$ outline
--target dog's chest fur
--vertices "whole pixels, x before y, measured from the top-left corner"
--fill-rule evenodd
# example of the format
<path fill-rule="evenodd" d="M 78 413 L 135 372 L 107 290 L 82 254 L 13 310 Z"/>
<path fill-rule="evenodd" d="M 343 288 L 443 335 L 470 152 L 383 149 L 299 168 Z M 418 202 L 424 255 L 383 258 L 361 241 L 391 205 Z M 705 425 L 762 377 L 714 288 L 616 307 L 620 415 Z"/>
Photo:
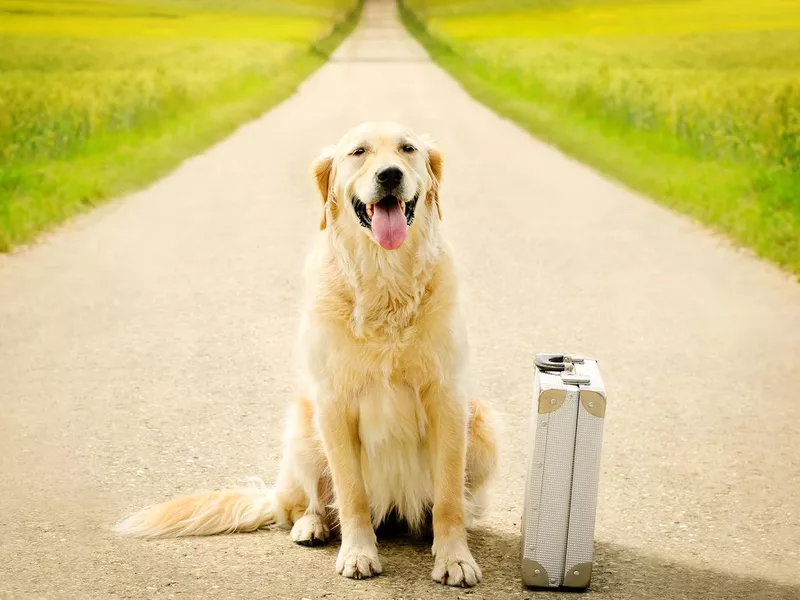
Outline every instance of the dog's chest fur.
<path fill-rule="evenodd" d="M 393 509 L 415 529 L 421 527 L 433 497 L 433 482 L 430 449 L 428 441 L 428 420 L 418 391 L 408 385 L 376 382 L 359 394 L 359 435 L 362 446 L 362 470 L 375 524 L 379 524 Z"/>
<path fill-rule="evenodd" d="M 445 375 L 437 349 L 419 325 L 424 323 L 427 298 L 417 303 L 418 311 L 409 311 L 408 315 L 395 314 L 395 319 L 377 323 L 366 320 L 364 325 L 370 334 L 362 337 L 353 331 L 351 321 L 349 341 L 340 346 L 350 365 L 341 369 L 354 379 L 350 382 L 357 390 L 354 400 L 357 406 L 359 436 L 362 449 L 362 470 L 375 524 L 379 524 L 393 509 L 416 530 L 422 526 L 433 499 L 433 477 L 431 467 L 428 416 L 421 392 L 434 379 L 440 379 Z"/>
<path fill-rule="evenodd" d="M 341 263 L 322 260 L 315 271 L 316 292 L 309 314 L 314 317 L 305 330 L 308 336 L 306 346 L 314 386 L 325 398 L 321 401 L 350 403 L 350 414 L 357 418 L 362 455 L 362 471 L 375 523 L 379 523 L 394 510 L 416 530 L 422 527 L 433 500 L 433 481 L 429 418 L 431 407 L 425 405 L 424 391 L 430 386 L 460 378 L 465 342 L 456 303 L 456 293 L 448 256 L 438 255 L 438 261 L 420 261 L 418 255 L 414 259 L 397 259 L 394 264 L 385 264 L 386 258 L 374 258 L 344 278 Z"/>

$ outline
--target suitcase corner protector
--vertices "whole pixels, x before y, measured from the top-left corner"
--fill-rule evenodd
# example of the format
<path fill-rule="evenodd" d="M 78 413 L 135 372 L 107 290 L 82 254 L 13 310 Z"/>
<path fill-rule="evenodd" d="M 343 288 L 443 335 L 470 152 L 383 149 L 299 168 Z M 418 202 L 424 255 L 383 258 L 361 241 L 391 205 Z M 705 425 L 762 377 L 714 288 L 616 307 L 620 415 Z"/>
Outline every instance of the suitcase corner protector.
<path fill-rule="evenodd" d="M 605 417 L 606 404 L 606 400 L 605 396 L 598 392 L 589 390 L 580 390 L 580 401 L 583 408 L 590 414 L 601 419 Z"/>
<path fill-rule="evenodd" d="M 592 571 L 592 562 L 588 562 L 575 565 L 571 568 L 566 570 L 563 585 L 565 587 L 585 589 L 589 587 Z"/>
<path fill-rule="evenodd" d="M 545 414 L 554 412 L 560 408 L 565 403 L 567 394 L 566 390 L 553 388 L 543 390 L 539 395 L 537 409 L 539 414 Z"/>
<path fill-rule="evenodd" d="M 522 577 L 523 581 L 527 586 L 536 587 L 549 587 L 549 578 L 547 572 L 541 564 L 535 561 L 524 559 L 522 563 Z"/>

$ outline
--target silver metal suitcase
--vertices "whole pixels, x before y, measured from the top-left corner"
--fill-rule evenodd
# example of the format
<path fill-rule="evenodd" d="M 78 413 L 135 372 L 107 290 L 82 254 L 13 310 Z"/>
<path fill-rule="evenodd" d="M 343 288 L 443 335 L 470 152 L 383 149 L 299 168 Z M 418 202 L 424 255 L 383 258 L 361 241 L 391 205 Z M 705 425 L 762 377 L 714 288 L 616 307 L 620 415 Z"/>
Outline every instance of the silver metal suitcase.
<path fill-rule="evenodd" d="M 538 354 L 536 359 L 530 441 L 522 526 L 522 579 L 527 586 L 550 587 L 587 588 L 591 579 L 596 508 L 602 438 L 606 404 L 606 394 L 596 360 L 567 355 Z"/>

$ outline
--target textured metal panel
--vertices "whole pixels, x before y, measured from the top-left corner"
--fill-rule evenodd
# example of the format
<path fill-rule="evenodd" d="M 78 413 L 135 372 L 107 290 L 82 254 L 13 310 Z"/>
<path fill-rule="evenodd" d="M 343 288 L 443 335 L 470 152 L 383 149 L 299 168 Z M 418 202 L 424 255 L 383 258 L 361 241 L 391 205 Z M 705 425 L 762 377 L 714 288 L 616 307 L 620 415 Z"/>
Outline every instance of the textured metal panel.
<path fill-rule="evenodd" d="M 521 523 L 522 549 L 522 560 L 523 573 L 526 569 L 526 564 L 532 555 L 530 550 L 538 532 L 538 511 L 534 510 L 530 500 L 534 497 L 538 498 L 541 493 L 541 482 L 532 478 L 532 466 L 539 455 L 536 450 L 538 440 L 537 429 L 539 414 L 538 410 L 540 397 L 542 389 L 540 375 L 537 369 L 534 377 L 532 395 L 532 404 L 530 412 L 528 438 L 529 442 L 527 456 L 525 490 L 525 502 L 523 507 Z"/>
<path fill-rule="evenodd" d="M 566 385 L 566 397 L 559 409 L 549 413 L 538 414 L 536 419 L 534 448 L 529 465 L 526 501 L 525 528 L 523 536 L 523 560 L 538 562 L 549 575 L 548 586 L 560 586 L 565 568 L 574 445 L 579 397 L 578 388 Z M 544 374 L 536 382 L 535 398 L 541 396 L 536 391 L 553 387 L 557 381 Z"/>
<path fill-rule="evenodd" d="M 542 487 L 547 492 L 540 495 L 540 512 L 548 517 L 540 520 L 536 542 L 536 558 L 548 572 L 550 585 L 561 585 L 565 564 L 565 553 L 569 524 L 569 511 L 572 465 L 574 457 L 574 442 L 576 430 L 576 415 L 579 403 L 579 395 L 577 390 L 569 390 L 562 409 L 546 416 L 547 439 L 541 477 Z M 540 417 L 540 429 L 545 426 Z"/>
<path fill-rule="evenodd" d="M 573 479 L 570 505 L 569 530 L 566 552 L 566 567 L 574 570 L 573 565 L 592 563 L 597 498 L 604 419 L 593 415 L 586 409 L 584 396 L 588 396 L 594 400 L 600 396 L 595 392 L 581 390 L 581 402 L 578 412 L 573 469 Z"/>

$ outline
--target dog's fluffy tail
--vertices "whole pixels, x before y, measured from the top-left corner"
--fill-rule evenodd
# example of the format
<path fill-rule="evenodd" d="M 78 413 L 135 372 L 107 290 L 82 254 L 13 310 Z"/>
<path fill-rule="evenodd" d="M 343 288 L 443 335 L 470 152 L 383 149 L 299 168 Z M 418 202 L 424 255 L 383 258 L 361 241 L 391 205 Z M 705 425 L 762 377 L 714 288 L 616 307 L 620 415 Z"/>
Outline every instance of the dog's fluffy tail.
<path fill-rule="evenodd" d="M 204 492 L 176 498 L 165 503 L 150 507 L 126 517 L 114 526 L 113 530 L 123 535 L 146 538 L 192 536 L 201 536 L 228 533 L 253 531 L 276 523 L 276 502 L 274 492 L 258 479 L 256 486 L 230 490 Z"/>

